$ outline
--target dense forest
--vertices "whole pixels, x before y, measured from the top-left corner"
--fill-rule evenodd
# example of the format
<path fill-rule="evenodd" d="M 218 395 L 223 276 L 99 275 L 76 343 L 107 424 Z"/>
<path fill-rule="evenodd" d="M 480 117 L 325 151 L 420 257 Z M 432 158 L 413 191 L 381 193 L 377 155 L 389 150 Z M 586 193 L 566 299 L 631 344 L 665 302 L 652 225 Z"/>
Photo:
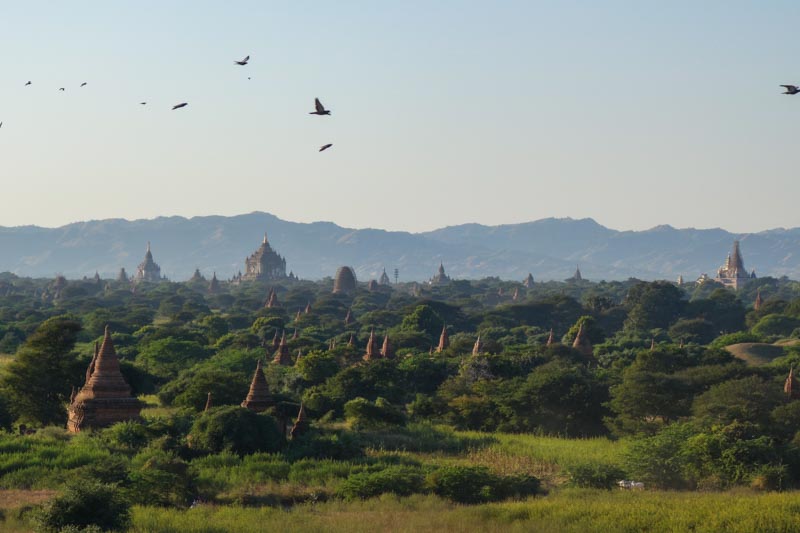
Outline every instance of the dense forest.
<path fill-rule="evenodd" d="M 467 504 L 529 497 L 567 486 L 607 490 L 623 479 L 635 479 L 649 489 L 722 490 L 741 485 L 760 490 L 786 490 L 800 485 L 800 389 L 789 374 L 800 360 L 800 283 L 783 278 L 756 278 L 736 292 L 713 283 L 567 281 L 524 284 L 497 279 L 457 280 L 438 286 L 414 284 L 360 285 L 352 294 L 333 294 L 333 280 L 234 284 L 206 282 L 138 284 L 108 280 L 29 279 L 3 273 L 0 277 L 0 428 L 0 489 L 48 489 L 58 493 L 44 504 L 25 507 L 7 523 L 36 524 L 44 531 L 75 527 L 121 529 L 130 526 L 131 505 L 181 509 L 200 504 L 289 505 L 326 500 L 358 500 L 384 494 L 433 494 L 445 500 Z M 74 392 L 84 384 L 96 341 L 100 342 L 108 326 L 124 377 L 144 406 L 141 418 L 100 429 L 66 433 L 67 407 Z M 568 459 L 499 468 L 492 446 L 519 447 L 526 435 L 540 443 L 559 441 L 587 447 Z M 258 414 L 242 407 L 260 359 L 272 401 L 270 408 Z M 71 511 L 89 501 L 101 501 L 106 515 L 70 520 Z M 593 454 L 586 450 L 601 443 L 616 451 Z M 303 430 L 293 433 L 302 404 L 305 416 Z M 514 454 L 519 459 L 541 452 Z"/>

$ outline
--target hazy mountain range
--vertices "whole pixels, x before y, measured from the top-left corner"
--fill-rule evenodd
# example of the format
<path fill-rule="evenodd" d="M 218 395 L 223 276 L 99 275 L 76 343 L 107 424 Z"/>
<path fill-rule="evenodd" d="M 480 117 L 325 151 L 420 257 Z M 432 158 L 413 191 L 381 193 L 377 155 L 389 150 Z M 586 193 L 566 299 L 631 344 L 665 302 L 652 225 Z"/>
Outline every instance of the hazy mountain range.
<path fill-rule="evenodd" d="M 352 265 L 361 281 L 377 278 L 385 267 L 391 278 L 396 267 L 401 281 L 429 279 L 442 261 L 448 274 L 456 278 L 478 278 L 490 276 L 522 280 L 530 271 L 536 280 L 565 279 L 573 274 L 578 263 L 585 279 L 674 279 L 681 273 L 688 282 L 705 272 L 712 276 L 730 251 L 733 240 L 739 238 L 746 267 L 762 275 L 800 277 L 800 228 L 780 229 L 741 235 L 718 229 L 678 229 L 663 225 L 644 231 L 620 231 L 609 229 L 590 219 L 546 219 L 525 223 L 495 226 L 469 224 L 447 227 L 424 233 L 393 232 L 381 230 L 344 228 L 330 222 L 298 223 L 285 221 L 267 213 L 257 212 L 239 216 L 169 217 L 132 221 L 113 219 L 73 223 L 56 229 L 32 226 L 0 227 L 0 270 L 25 276 L 50 277 L 60 273 L 70 278 L 92 276 L 97 270 L 103 278 L 114 277 L 123 266 L 131 275 L 144 255 L 147 241 L 151 241 L 153 255 L 163 274 L 176 281 L 188 279 L 197 267 L 208 277 L 215 271 L 222 280 L 244 269 L 244 259 L 260 245 L 265 230 L 273 247 L 287 259 L 287 268 L 302 278 L 317 279 L 333 275 L 338 265 Z"/>

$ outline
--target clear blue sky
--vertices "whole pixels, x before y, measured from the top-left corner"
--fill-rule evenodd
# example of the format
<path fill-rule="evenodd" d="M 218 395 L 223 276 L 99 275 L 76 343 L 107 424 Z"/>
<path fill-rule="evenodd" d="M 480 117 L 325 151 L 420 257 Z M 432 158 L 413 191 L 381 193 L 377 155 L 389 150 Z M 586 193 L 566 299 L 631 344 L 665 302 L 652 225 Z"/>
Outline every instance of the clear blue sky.
<path fill-rule="evenodd" d="M 237 214 L 260 209 L 294 221 L 331 220 L 343 225 L 417 231 L 466 222 L 510 223 L 552 216 L 590 217 L 616 229 L 640 229 L 658 225 L 722 227 L 739 232 L 800 225 L 800 98 L 780 95 L 779 83 L 800 83 L 800 3 L 789 1 L 580 1 L 227 2 L 187 1 L 38 1 L 0 2 L 0 149 L 1 225 L 55 225 L 93 218 L 148 218 L 161 215 Z M 330 117 L 309 116 L 316 95 L 334 112 Z M 232 64 L 247 53 L 253 58 L 247 68 Z M 316 148 L 331 141 L 335 147 L 321 155 Z M 189 106 L 173 113 L 169 107 L 184 100 Z"/>

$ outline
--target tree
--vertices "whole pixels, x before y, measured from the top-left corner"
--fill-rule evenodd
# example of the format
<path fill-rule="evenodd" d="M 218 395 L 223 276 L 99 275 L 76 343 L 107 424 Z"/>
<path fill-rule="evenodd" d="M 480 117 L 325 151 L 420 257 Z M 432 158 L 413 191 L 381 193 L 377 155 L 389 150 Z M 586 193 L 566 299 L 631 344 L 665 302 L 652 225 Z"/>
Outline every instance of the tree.
<path fill-rule="evenodd" d="M 700 423 L 708 427 L 720 424 L 726 425 L 735 422 L 747 422 L 758 425 L 763 429 L 769 426 L 771 411 L 777 407 L 783 401 L 783 394 L 780 387 L 773 383 L 756 376 L 750 376 L 740 379 L 727 381 L 713 386 L 706 392 L 695 398 L 692 408 L 693 413 Z"/>
<path fill-rule="evenodd" d="M 236 406 L 225 406 L 212 409 L 198 417 L 192 427 L 190 434 L 190 442 L 193 449 L 208 453 L 217 453 L 227 450 L 240 455 L 244 455 L 259 452 L 277 452 L 281 447 L 283 439 L 278 429 L 277 421 L 269 415 L 259 414 L 244 408 Z"/>
<path fill-rule="evenodd" d="M 638 331 L 647 331 L 657 328 L 666 329 L 681 313 L 685 305 L 682 292 L 671 283 L 663 281 L 658 281 L 650 283 L 641 282 L 631 288 L 626 299 L 626 306 L 629 310 L 629 315 L 625 325 L 627 329 Z"/>
<path fill-rule="evenodd" d="M 62 425 L 66 423 L 65 403 L 69 400 L 72 387 L 80 384 L 83 379 L 83 371 L 73 350 L 81 325 L 76 321 L 68 317 L 56 317 L 46 321 L 35 331 L 18 351 L 15 359 L 8 366 L 3 386 L 8 396 L 9 407 L 14 415 L 27 422 L 43 425 L 53 424 Z"/>
<path fill-rule="evenodd" d="M 125 530 L 130 522 L 130 506 L 121 496 L 116 487 L 89 480 L 82 479 L 74 481 L 67 485 L 64 491 L 48 503 L 36 516 L 36 520 L 44 531 L 51 531 L 55 532 L 65 530 L 70 527 L 80 530 L 94 526 L 103 531 L 118 531 Z"/>

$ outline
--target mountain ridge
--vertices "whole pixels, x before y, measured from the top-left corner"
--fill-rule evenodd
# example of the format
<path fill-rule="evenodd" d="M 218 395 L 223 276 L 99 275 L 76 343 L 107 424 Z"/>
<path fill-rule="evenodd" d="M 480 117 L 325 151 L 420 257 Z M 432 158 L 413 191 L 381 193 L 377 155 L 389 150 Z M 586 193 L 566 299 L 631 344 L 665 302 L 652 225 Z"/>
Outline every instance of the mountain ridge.
<path fill-rule="evenodd" d="M 530 271 L 536 279 L 564 279 L 571 276 L 578 264 L 586 278 L 612 280 L 633 277 L 644 279 L 674 279 L 681 273 L 688 281 L 705 272 L 712 276 L 727 254 L 734 239 L 740 239 L 747 269 L 755 267 L 758 274 L 797 278 L 800 273 L 800 228 L 777 228 L 737 235 L 721 228 L 676 228 L 665 223 L 646 230 L 617 230 L 606 227 L 591 218 L 547 218 L 514 224 L 489 225 L 468 223 L 417 233 L 370 228 L 347 228 L 330 221 L 290 222 L 266 212 L 258 211 L 239 215 L 161 216 L 150 219 L 111 218 L 73 222 L 53 229 L 30 225 L 0 228 L 0 270 L 26 276 L 47 277 L 60 273 L 68 277 L 92 276 L 96 270 L 104 277 L 114 277 L 122 266 L 131 274 L 143 257 L 146 243 L 152 241 L 154 257 L 165 275 L 177 281 L 189 278 L 196 267 L 209 277 L 215 271 L 220 278 L 231 277 L 244 268 L 244 258 L 257 248 L 265 231 L 276 250 L 287 259 L 287 269 L 304 278 L 317 279 L 332 275 L 339 265 L 352 265 L 363 282 L 398 267 L 401 281 L 422 281 L 431 277 L 441 261 L 451 277 L 476 278 L 495 276 L 505 279 L 523 279 Z"/>

